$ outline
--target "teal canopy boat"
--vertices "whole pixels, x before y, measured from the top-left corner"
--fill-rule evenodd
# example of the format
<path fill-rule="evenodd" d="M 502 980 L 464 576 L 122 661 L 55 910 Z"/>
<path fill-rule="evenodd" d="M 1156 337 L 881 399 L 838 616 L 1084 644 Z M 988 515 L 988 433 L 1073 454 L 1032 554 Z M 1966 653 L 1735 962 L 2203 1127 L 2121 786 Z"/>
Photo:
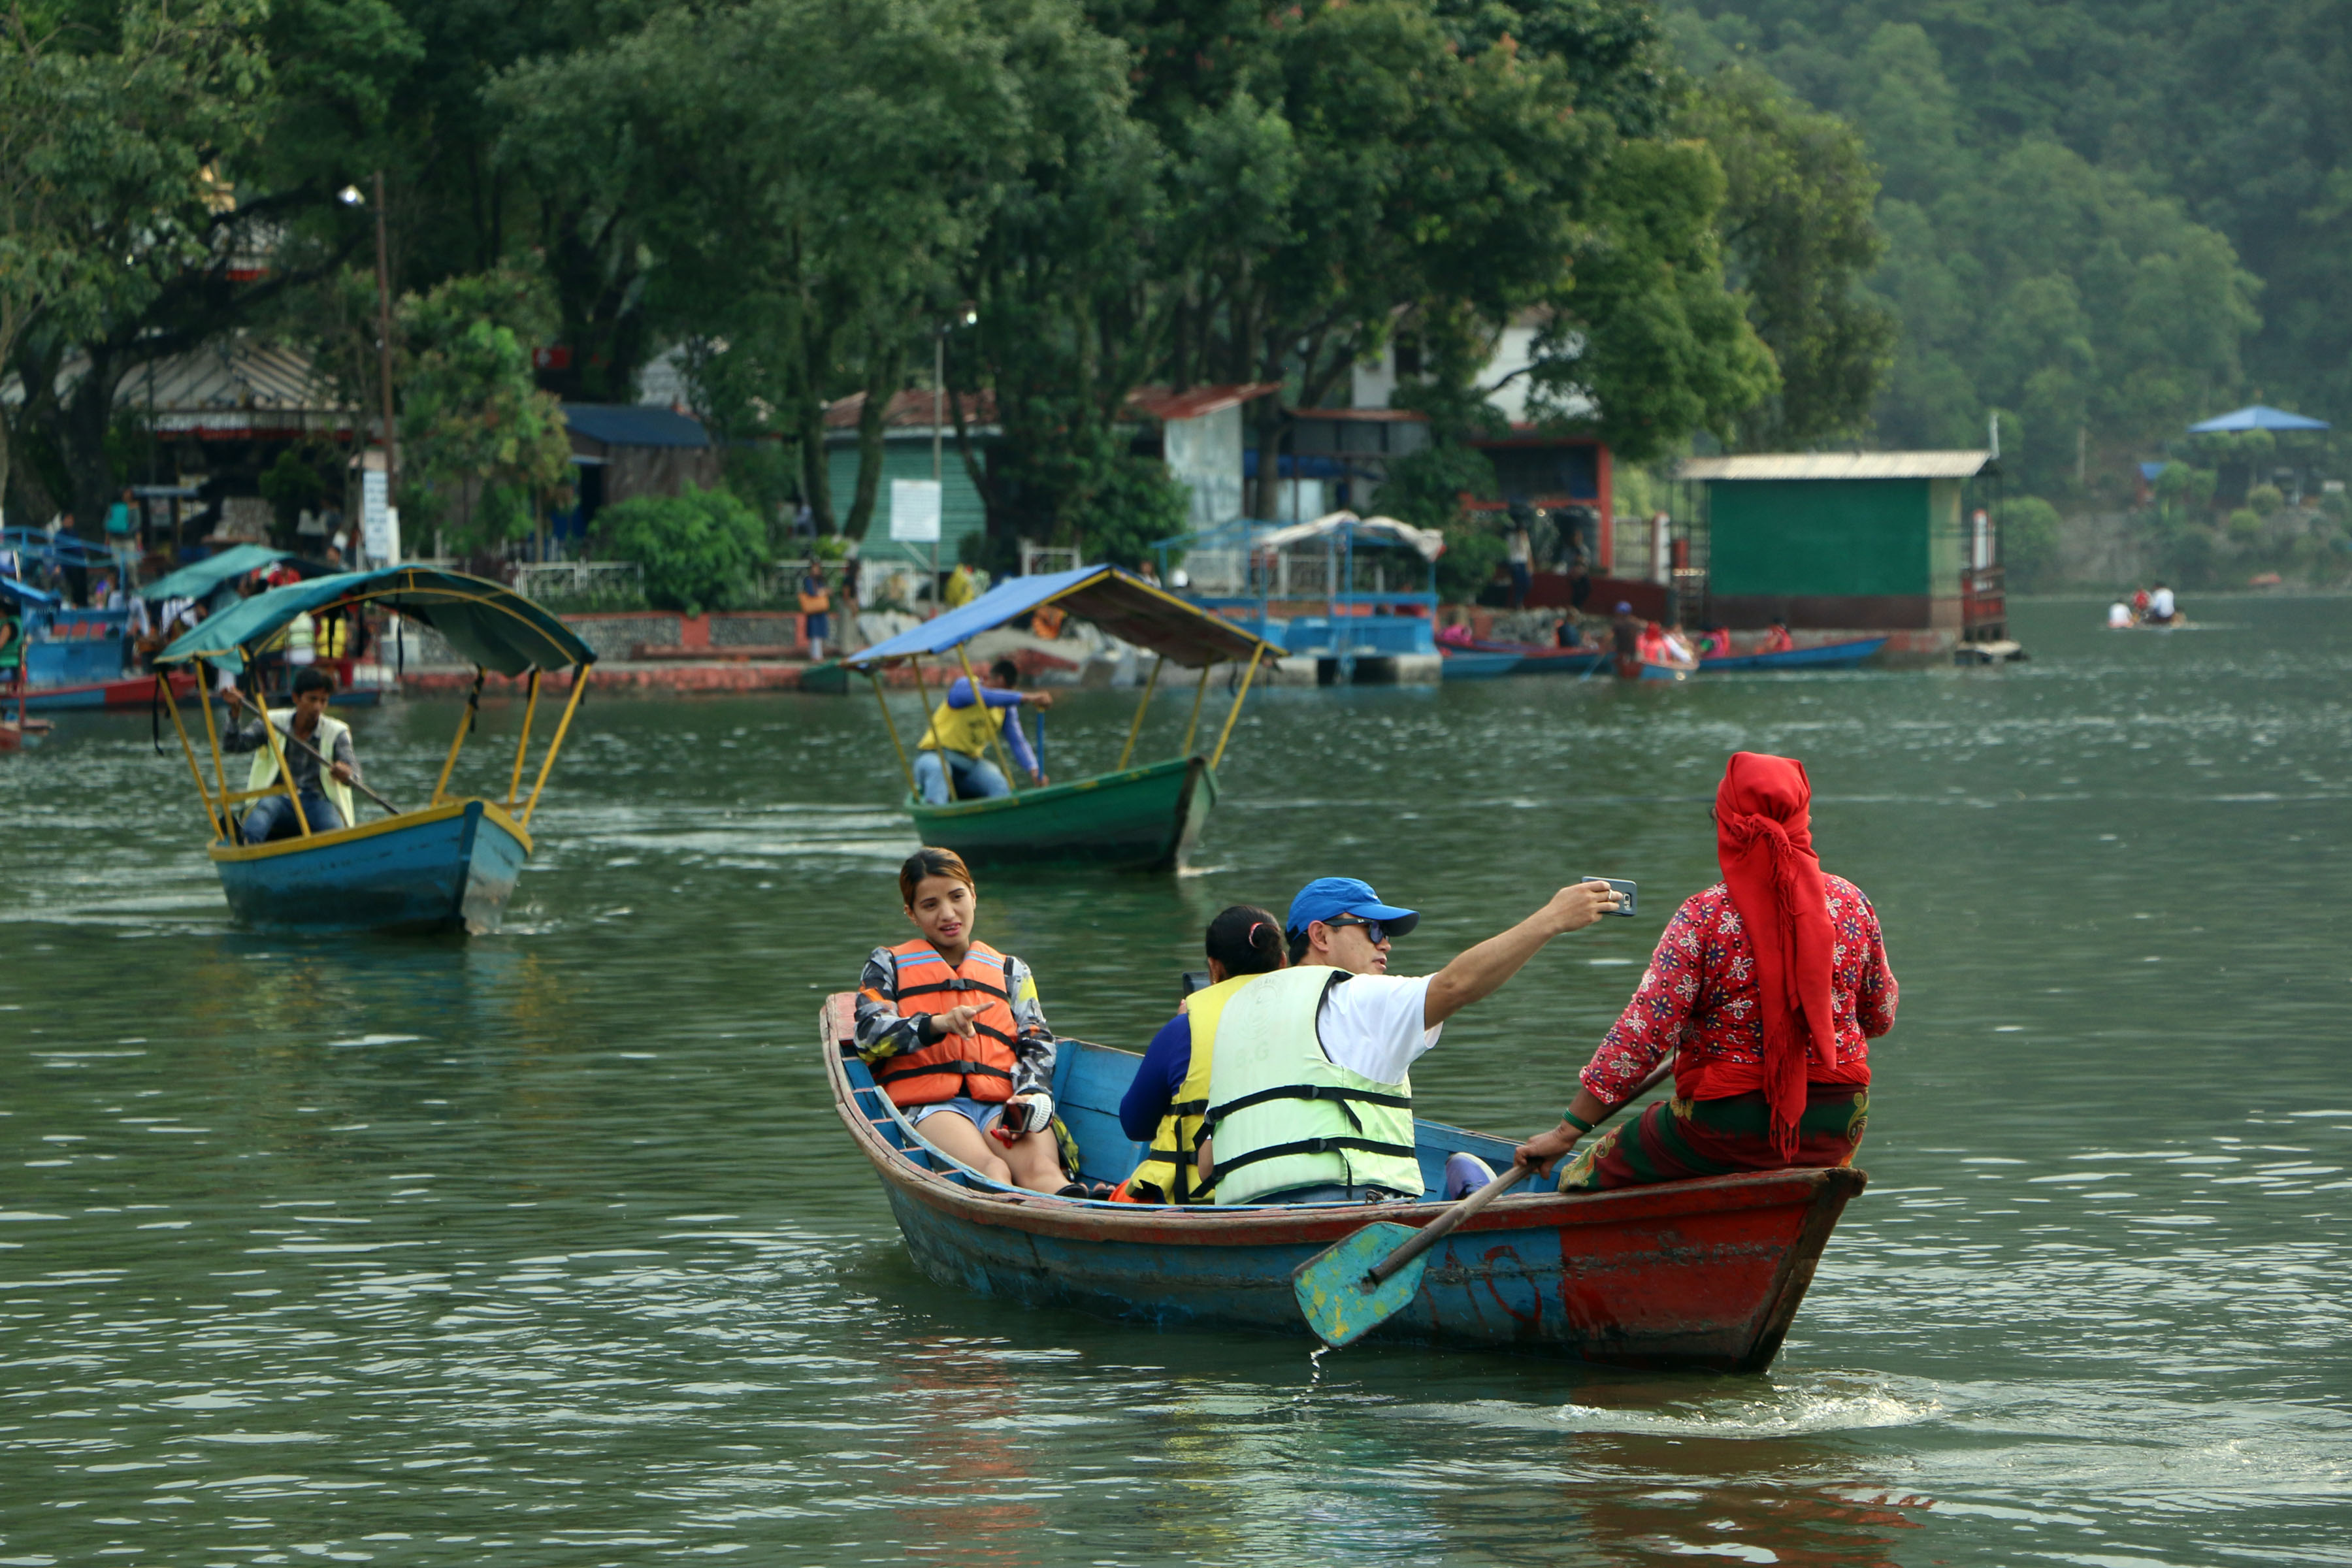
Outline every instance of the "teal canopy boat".
<path fill-rule="evenodd" d="M 845 668 L 869 676 L 909 790 L 905 805 L 924 843 L 953 849 L 975 864 L 1060 862 L 1144 870 L 1170 870 L 1183 864 L 1217 796 L 1216 771 L 1260 662 L 1282 649 L 1255 634 L 1109 565 L 1007 580 L 969 604 L 844 659 Z M 911 663 L 920 683 L 921 659 L 953 653 L 968 679 L 979 684 L 965 646 L 973 638 L 1049 605 L 1092 622 L 1111 635 L 1157 655 L 1118 762 L 1107 773 L 1023 790 L 1000 739 L 997 759 L 1013 794 L 933 805 L 921 797 L 908 752 L 884 695 L 880 674 L 892 664 Z M 1131 766 L 1138 737 L 1162 671 L 1171 663 L 1200 671 L 1181 753 L 1164 761 Z M 1204 756 L 1195 750 L 1203 702 L 1214 667 L 1246 662 L 1214 747 Z"/>
<path fill-rule="evenodd" d="M 257 595 L 198 625 L 157 656 L 157 702 L 169 710 L 205 812 L 214 859 L 234 915 L 258 929 L 312 931 L 487 931 L 496 927 L 532 846 L 529 825 L 586 686 L 593 652 L 555 616 L 499 583 L 425 567 L 394 567 L 312 578 Z M 210 694 L 199 697 L 214 771 L 208 784 L 166 674 L 173 666 L 205 666 L 248 678 L 248 654 L 300 615 L 338 601 L 372 603 L 434 629 L 478 667 L 474 686 L 427 805 L 404 811 L 363 785 L 359 791 L 386 812 L 381 819 L 315 832 L 293 787 L 284 752 L 299 742 L 277 724 L 263 727 L 274 775 L 263 788 L 232 789 Z M 488 671 L 529 679 L 529 700 L 503 799 L 452 795 L 448 787 L 462 748 L 475 723 L 484 678 Z M 570 670 L 570 694 L 526 799 L 520 793 L 543 674 Z M 298 835 L 260 843 L 244 841 L 238 807 L 278 792 L 292 799 Z"/>

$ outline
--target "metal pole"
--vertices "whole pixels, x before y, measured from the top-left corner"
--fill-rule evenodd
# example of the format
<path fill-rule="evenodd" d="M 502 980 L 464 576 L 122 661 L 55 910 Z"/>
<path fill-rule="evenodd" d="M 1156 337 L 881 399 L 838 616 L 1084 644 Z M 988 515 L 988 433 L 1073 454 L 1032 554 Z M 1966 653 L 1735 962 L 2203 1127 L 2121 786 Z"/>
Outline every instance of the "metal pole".
<path fill-rule="evenodd" d="M 1251 661 L 1238 689 L 1232 708 L 1209 765 L 1212 773 L 1219 763 L 1242 709 L 1244 701 L 1266 645 L 1261 642 L 1254 651 Z"/>
<path fill-rule="evenodd" d="M 932 474 L 939 513 L 937 521 L 940 530 L 943 531 L 944 510 L 942 448 L 944 352 L 944 328 L 934 328 L 935 352 L 932 442 Z M 934 616 L 941 610 L 940 581 L 940 540 L 936 531 L 931 545 L 931 606 Z"/>
<path fill-rule="evenodd" d="M 520 822 L 527 830 L 544 785 L 565 738 L 590 677 L 591 666 L 583 662 L 573 667 L 571 693 L 536 777 L 533 791 L 525 805 Z"/>
<path fill-rule="evenodd" d="M 1016 798 L 1020 792 L 1014 778 L 1015 771 L 1000 726 L 990 726 L 989 731 L 1003 769 L 1009 790 Z M 960 644 L 956 651 L 969 684 L 974 702 L 982 707 L 984 718 L 987 706 L 981 683 L 971 668 L 966 648 Z M 1017 723 L 1018 705 L 1007 710 L 1009 721 Z M 942 766 L 946 766 L 946 757 L 942 755 Z"/>
<path fill-rule="evenodd" d="M 518 743 L 506 805 L 510 812 L 514 808 L 519 794 L 520 778 L 524 763 L 540 689 L 541 670 L 534 665 L 530 673 L 526 713 Z"/>
<path fill-rule="evenodd" d="M 916 783 L 908 758 L 898 731 L 883 690 L 878 667 L 869 668 L 867 672 L 888 731 L 908 784 L 910 796 L 916 793 Z"/>
<path fill-rule="evenodd" d="M 387 236 L 383 176 L 380 169 L 373 176 L 374 210 L 376 238 L 376 268 L 379 300 L 379 352 L 383 443 L 386 467 L 386 506 L 396 505 L 397 451 L 394 433 Z"/>
<path fill-rule="evenodd" d="M 1192 752 L 1198 721 L 1213 666 L 1205 663 L 1202 668 L 1194 703 L 1191 710 L 1184 740 L 1180 756 L 1189 757 Z"/>
<path fill-rule="evenodd" d="M 919 707 L 924 716 L 925 727 L 921 734 L 932 734 L 934 711 L 931 706 L 919 654 L 916 654 L 909 661 L 917 678 Z M 946 754 L 943 740 L 938 751 L 944 784 L 950 804 L 958 799 L 952 770 Z M 942 704 L 951 686 L 943 689 Z M 919 734 L 918 753 L 921 750 Z M 910 771 L 909 777 L 911 786 L 912 775 Z"/>
<path fill-rule="evenodd" d="M 1139 730 L 1158 679 L 1167 661 L 1165 656 L 1160 656 L 1155 661 L 1130 728 L 1130 731 L 1118 761 L 1118 771 L 1124 771 L 1128 766 L 1139 734 Z"/>

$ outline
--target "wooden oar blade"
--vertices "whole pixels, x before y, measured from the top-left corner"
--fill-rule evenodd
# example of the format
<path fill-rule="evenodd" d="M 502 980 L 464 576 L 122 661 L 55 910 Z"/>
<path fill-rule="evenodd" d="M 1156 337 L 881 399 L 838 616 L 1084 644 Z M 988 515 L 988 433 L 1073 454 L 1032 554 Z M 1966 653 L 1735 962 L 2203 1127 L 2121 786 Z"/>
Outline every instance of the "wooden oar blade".
<path fill-rule="evenodd" d="M 1405 1307 L 1415 1295 L 1426 1266 L 1426 1256 L 1417 1258 L 1381 1283 L 1366 1289 L 1370 1269 L 1417 1233 L 1417 1228 L 1388 1221 L 1366 1226 L 1301 1265 L 1292 1273 L 1294 1289 L 1307 1322 L 1325 1342 L 1336 1348 L 1351 1343 Z"/>

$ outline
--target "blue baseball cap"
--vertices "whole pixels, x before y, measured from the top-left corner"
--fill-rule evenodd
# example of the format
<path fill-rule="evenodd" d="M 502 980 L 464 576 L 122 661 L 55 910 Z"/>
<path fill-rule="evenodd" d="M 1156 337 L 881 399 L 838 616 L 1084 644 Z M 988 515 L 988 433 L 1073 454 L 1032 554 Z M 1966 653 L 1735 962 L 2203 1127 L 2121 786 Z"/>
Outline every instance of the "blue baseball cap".
<path fill-rule="evenodd" d="M 1286 922 L 1287 933 L 1303 935 L 1311 922 L 1345 915 L 1381 922 L 1392 939 L 1410 933 L 1420 919 L 1416 911 L 1382 903 L 1368 882 L 1350 878 L 1322 878 L 1307 883 L 1294 898 Z"/>

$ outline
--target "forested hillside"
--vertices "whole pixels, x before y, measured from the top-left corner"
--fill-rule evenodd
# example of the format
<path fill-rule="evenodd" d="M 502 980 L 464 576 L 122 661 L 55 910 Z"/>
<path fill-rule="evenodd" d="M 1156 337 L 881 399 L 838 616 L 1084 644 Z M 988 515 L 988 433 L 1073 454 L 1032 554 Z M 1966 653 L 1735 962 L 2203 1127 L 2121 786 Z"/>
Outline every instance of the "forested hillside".
<path fill-rule="evenodd" d="M 1673 11 L 1669 28 L 1684 63 L 1701 75 L 1759 66 L 1808 102 L 1853 122 L 1884 176 L 1877 215 L 1888 248 L 1870 284 L 1900 315 L 1896 360 L 1876 405 L 1878 439 L 1888 446 L 1977 444 L 1990 409 L 2001 409 L 2012 470 L 2045 494 L 2070 488 L 2080 458 L 2093 479 L 2177 434 L 2188 420 L 2254 398 L 2329 417 L 2352 412 L 2352 315 L 2343 308 L 2352 273 L 2352 99 L 2342 88 L 2352 58 L 2352 8 L 2282 0 L 2191 5 L 2177 0 L 1945 0 L 1924 6 L 1888 0 L 1698 0 Z"/>

